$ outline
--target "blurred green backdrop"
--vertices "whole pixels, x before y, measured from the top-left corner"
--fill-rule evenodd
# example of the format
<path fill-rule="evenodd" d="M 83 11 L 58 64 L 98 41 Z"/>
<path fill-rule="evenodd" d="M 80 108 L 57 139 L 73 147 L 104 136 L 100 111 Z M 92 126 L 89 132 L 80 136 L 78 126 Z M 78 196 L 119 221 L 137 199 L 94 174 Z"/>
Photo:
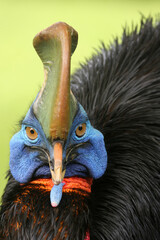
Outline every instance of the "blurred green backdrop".
<path fill-rule="evenodd" d="M 150 0 L 136 0 L 120 1 L 106 0 L 69 0 L 56 0 L 0 0 L 0 195 L 1 197 L 6 182 L 5 178 L 6 172 L 9 166 L 9 143 L 10 139 L 15 132 L 19 121 L 25 114 L 29 106 L 36 95 L 38 90 L 42 83 L 43 79 L 43 72 L 42 65 L 32 46 L 32 40 L 35 34 L 41 30 L 58 21 L 65 21 L 76 29 L 79 34 L 79 42 L 78 47 L 73 56 L 72 61 L 72 73 L 78 66 L 79 62 L 83 62 L 92 55 L 99 46 L 102 40 L 107 45 L 112 41 L 115 36 L 121 36 L 122 30 L 125 25 L 131 26 L 133 24 L 139 23 L 141 14 L 155 16 L 159 13 L 160 7 L 160 1 Z"/>

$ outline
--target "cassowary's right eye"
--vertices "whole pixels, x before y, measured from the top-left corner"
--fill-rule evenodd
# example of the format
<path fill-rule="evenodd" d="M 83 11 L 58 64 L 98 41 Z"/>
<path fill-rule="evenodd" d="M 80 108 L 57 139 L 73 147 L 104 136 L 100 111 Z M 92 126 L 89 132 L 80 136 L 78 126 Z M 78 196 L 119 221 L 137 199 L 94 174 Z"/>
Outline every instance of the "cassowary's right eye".
<path fill-rule="evenodd" d="M 27 137 L 31 140 L 35 140 L 38 136 L 38 134 L 35 129 L 30 127 L 26 127 L 25 131 L 26 130 Z"/>

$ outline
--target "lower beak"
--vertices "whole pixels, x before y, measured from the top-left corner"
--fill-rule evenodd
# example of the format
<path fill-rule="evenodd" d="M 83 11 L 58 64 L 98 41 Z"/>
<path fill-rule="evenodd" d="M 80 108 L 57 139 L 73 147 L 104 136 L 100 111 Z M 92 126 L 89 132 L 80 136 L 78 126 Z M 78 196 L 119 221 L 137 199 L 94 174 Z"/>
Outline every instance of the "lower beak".
<path fill-rule="evenodd" d="M 53 162 L 52 164 L 52 160 L 49 164 L 52 178 L 54 184 L 56 185 L 60 184 L 63 180 L 65 174 L 65 170 L 63 170 L 63 147 L 61 142 L 55 142 L 53 152 Z M 53 164 L 53 166 L 51 165 Z"/>

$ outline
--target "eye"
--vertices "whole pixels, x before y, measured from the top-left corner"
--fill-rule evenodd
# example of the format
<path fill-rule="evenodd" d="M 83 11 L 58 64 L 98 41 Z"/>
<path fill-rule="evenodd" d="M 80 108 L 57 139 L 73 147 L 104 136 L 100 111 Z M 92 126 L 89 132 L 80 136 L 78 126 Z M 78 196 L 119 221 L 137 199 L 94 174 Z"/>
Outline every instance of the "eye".
<path fill-rule="evenodd" d="M 86 130 L 86 124 L 84 123 L 82 124 L 81 124 L 77 127 L 76 131 L 76 135 L 77 137 L 81 137 L 85 134 Z"/>
<path fill-rule="evenodd" d="M 35 140 L 38 136 L 38 134 L 35 129 L 30 127 L 27 127 L 25 128 L 27 136 L 30 140 Z"/>

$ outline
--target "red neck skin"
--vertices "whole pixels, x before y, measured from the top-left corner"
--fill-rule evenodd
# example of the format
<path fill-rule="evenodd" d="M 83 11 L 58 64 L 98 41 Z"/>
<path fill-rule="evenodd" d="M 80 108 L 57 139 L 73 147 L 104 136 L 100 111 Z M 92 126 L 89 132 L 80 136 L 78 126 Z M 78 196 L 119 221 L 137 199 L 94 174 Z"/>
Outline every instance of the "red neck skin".
<path fill-rule="evenodd" d="M 93 180 L 92 178 L 86 178 L 74 177 L 70 177 L 68 178 L 64 178 L 62 182 L 64 184 L 62 192 L 75 192 L 79 193 L 83 195 L 87 195 L 91 193 L 91 187 Z M 45 190 L 50 191 L 54 185 L 52 179 L 38 179 L 30 182 L 31 184 L 35 184 L 37 188 L 47 189 Z"/>

